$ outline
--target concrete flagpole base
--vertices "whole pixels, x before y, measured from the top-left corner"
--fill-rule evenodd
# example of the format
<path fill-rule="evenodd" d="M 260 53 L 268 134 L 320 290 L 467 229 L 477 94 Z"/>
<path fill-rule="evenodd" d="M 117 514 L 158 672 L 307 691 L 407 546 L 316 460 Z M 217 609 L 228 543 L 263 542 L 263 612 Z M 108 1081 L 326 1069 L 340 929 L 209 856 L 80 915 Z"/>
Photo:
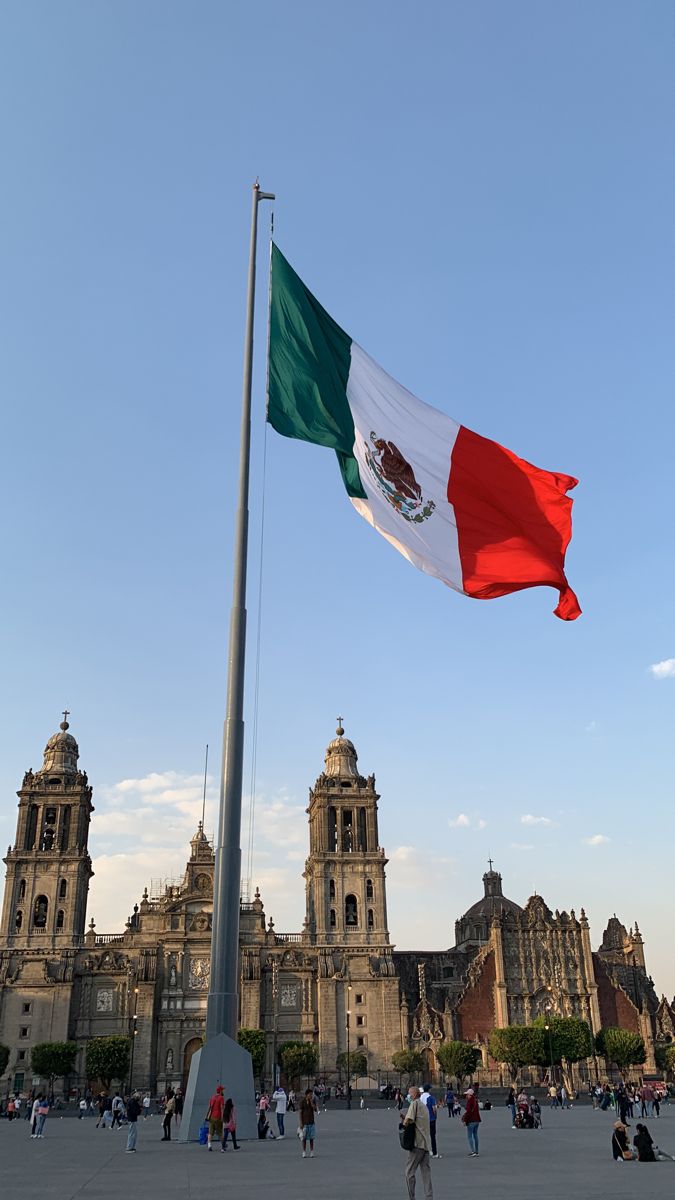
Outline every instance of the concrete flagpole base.
<path fill-rule="evenodd" d="M 251 1055 L 235 1041 L 224 1034 L 219 1034 L 211 1039 L 192 1056 L 182 1119 L 177 1137 L 180 1142 L 198 1142 L 199 1130 L 205 1119 L 210 1099 L 219 1083 L 223 1085 L 225 1099 L 232 1097 L 236 1108 L 237 1120 L 237 1140 L 257 1139 L 257 1120 Z"/>

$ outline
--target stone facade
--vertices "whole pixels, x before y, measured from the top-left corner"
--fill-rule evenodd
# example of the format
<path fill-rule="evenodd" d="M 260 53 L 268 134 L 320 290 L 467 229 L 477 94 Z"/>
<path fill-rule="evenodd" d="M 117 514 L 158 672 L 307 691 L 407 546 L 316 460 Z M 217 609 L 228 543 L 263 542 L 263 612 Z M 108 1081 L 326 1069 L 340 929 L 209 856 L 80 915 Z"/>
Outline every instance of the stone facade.
<path fill-rule="evenodd" d="M 278 1045 L 288 1039 L 312 1041 L 319 1047 L 319 1075 L 335 1080 L 337 1055 L 348 1048 L 366 1052 L 371 1077 L 390 1072 L 392 1053 L 408 1046 L 423 1050 L 430 1076 L 437 1072 L 436 1051 L 445 1038 L 462 1038 L 480 1045 L 485 1072 L 496 1071 L 486 1049 L 493 1026 L 526 1022 L 545 1012 L 582 1016 L 596 1030 L 614 1023 L 643 1034 L 653 1067 L 654 1039 L 671 1040 L 675 1032 L 675 1009 L 664 999 L 659 1002 L 646 971 L 641 934 L 611 918 L 598 951 L 593 953 L 586 913 L 551 912 L 540 896 L 531 896 L 524 909 L 503 895 L 501 875 L 490 867 L 483 877 L 484 896 L 455 923 L 455 946 L 438 952 L 397 952 L 391 943 L 387 919 L 385 853 L 379 842 L 376 778 L 359 774 L 357 752 L 340 725 L 325 754 L 325 768 L 308 795 L 309 853 L 305 867 L 305 919 L 300 933 L 278 933 L 259 896 L 240 906 L 240 1019 L 243 1026 L 265 1029 L 267 1039 L 266 1078 L 270 1079 Z M 209 978 L 214 854 L 200 825 L 192 840 L 183 878 L 151 897 L 146 890 L 121 933 L 98 935 L 92 919 L 85 931 L 88 886 L 92 871 L 88 848 L 93 792 L 78 764 L 79 750 L 65 720 L 46 746 L 42 770 L 25 774 L 19 796 L 16 842 L 8 851 L 0 946 L 0 1041 L 11 1049 L 4 1085 L 20 1091 L 31 1087 L 30 1047 L 39 1042 L 72 1039 L 79 1045 L 74 1085 L 84 1085 L 86 1044 L 90 1037 L 134 1031 L 133 1083 L 158 1091 L 186 1080 L 192 1053 L 202 1043 Z"/>

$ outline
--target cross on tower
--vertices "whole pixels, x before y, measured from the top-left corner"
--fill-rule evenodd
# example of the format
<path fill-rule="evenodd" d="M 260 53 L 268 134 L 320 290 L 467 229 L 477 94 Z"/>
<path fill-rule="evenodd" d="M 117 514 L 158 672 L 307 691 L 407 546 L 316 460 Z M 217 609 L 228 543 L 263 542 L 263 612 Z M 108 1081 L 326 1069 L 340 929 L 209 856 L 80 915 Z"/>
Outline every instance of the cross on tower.
<path fill-rule="evenodd" d="M 492 861 L 491 856 L 488 860 L 489 866 L 490 871 L 492 871 L 493 863 L 493 859 Z"/>
<path fill-rule="evenodd" d="M 344 729 L 342 723 L 344 719 L 340 716 L 337 717 L 338 726 L 336 731 L 339 737 L 344 734 Z"/>

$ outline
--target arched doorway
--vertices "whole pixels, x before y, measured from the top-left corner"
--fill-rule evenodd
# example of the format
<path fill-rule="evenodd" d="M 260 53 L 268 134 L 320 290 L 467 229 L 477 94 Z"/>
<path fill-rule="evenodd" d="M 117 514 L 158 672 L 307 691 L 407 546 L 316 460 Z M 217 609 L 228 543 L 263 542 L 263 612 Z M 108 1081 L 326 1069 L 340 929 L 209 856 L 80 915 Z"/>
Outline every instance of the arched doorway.
<path fill-rule="evenodd" d="M 182 1084 L 183 1094 L 186 1091 L 191 1061 L 193 1054 L 203 1046 L 203 1039 L 199 1037 L 194 1037 L 188 1041 L 184 1048 L 183 1059 L 183 1069 Z"/>

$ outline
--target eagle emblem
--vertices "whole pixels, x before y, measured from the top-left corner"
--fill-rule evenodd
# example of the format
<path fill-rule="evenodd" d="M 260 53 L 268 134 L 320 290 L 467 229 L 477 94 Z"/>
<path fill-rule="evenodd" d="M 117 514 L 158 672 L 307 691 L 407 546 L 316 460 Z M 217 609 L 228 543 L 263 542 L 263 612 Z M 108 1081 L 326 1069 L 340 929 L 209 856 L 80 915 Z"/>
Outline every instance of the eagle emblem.
<path fill-rule="evenodd" d="M 386 499 L 404 519 L 411 522 L 420 523 L 427 519 L 435 510 L 435 501 L 425 500 L 412 467 L 395 444 L 379 437 L 372 430 L 370 436 L 371 446 L 364 442 L 364 449 L 366 461 L 378 487 Z"/>

